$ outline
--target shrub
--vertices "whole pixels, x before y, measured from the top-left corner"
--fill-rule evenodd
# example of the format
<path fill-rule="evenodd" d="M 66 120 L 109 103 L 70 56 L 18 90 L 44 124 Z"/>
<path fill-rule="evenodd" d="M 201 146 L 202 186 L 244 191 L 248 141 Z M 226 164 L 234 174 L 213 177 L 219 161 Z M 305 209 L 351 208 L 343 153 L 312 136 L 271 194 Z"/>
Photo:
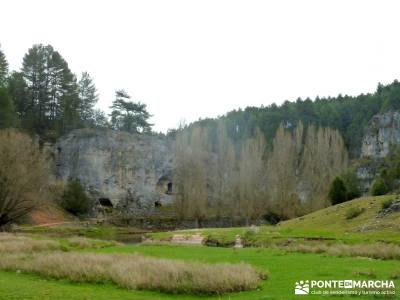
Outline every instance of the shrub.
<path fill-rule="evenodd" d="M 394 201 L 394 199 L 388 199 L 384 201 L 381 203 L 381 205 L 382 209 L 386 209 L 390 207 Z"/>
<path fill-rule="evenodd" d="M 275 225 L 281 221 L 283 219 L 279 215 L 273 212 L 269 212 L 263 216 L 263 218 L 267 223 L 271 225 Z"/>
<path fill-rule="evenodd" d="M 344 185 L 346 189 L 346 198 L 347 200 L 351 200 L 357 198 L 361 196 L 360 183 L 360 181 L 355 172 L 351 170 L 348 171 L 341 175 L 341 179 L 343 180 Z"/>
<path fill-rule="evenodd" d="M 393 272 L 392 273 L 390 277 L 390 279 L 392 279 L 396 280 L 400 279 L 400 270 L 397 270 Z"/>
<path fill-rule="evenodd" d="M 328 195 L 330 200 L 333 205 L 341 203 L 346 201 L 347 199 L 347 192 L 346 188 L 342 179 L 338 177 L 336 177 L 332 183 L 331 187 L 329 191 L 329 195 Z"/>
<path fill-rule="evenodd" d="M 46 251 L 62 250 L 77 249 L 87 249 L 89 248 L 94 249 L 115 246 L 120 244 L 114 241 L 109 241 L 85 238 L 81 237 L 74 237 L 63 240 L 39 239 L 35 239 L 31 237 L 22 235 L 18 235 L 6 233 L 0 233 L 0 255 L 5 255 L 11 253 L 28 253 Z"/>
<path fill-rule="evenodd" d="M 362 214 L 365 210 L 365 208 L 356 207 L 352 207 L 346 211 L 346 219 L 349 220 L 357 217 Z"/>
<path fill-rule="evenodd" d="M 211 264 L 188 262 L 147 257 L 139 254 L 128 255 L 121 254 L 61 253 L 25 255 L 10 255 L 0 261 L 0 269 L 7 270 L 19 270 L 37 273 L 42 275 L 59 279 L 64 278 L 77 282 L 83 282 L 102 283 L 113 282 L 123 288 L 143 290 L 153 290 L 174 293 L 189 293 L 218 294 L 255 289 L 259 286 L 260 281 L 267 276 L 258 272 L 251 266 L 243 263 L 237 264 L 229 264 L 225 263 Z"/>
<path fill-rule="evenodd" d="M 388 260 L 396 260 L 400 259 L 400 246 L 393 244 L 380 243 L 366 244 L 351 245 L 343 244 L 339 244 L 329 245 L 320 243 L 322 244 L 318 244 L 306 245 L 308 244 L 291 245 L 283 248 L 293 252 L 312 253 L 325 253 L 336 256 L 366 257 L 370 258 Z"/>
<path fill-rule="evenodd" d="M 374 196 L 384 195 L 388 193 L 389 191 L 389 189 L 386 183 L 381 177 L 377 178 L 372 186 L 371 190 L 371 194 Z"/>
<path fill-rule="evenodd" d="M 75 180 L 69 182 L 62 196 L 61 203 L 62 207 L 69 212 L 76 215 L 81 215 L 85 214 L 89 211 L 90 205 L 90 201 L 84 189 L 79 181 Z"/>
<path fill-rule="evenodd" d="M 376 272 L 375 270 L 370 269 L 368 270 L 357 270 L 353 272 L 353 275 L 357 276 L 370 278 L 372 279 L 377 277 Z"/>

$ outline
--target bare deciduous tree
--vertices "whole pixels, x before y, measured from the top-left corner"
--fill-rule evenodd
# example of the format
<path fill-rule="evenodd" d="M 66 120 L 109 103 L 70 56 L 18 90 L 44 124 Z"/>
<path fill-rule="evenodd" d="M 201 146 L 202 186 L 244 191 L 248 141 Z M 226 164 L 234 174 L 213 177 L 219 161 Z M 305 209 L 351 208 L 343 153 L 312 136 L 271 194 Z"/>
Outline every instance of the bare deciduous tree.
<path fill-rule="evenodd" d="M 239 189 L 239 204 L 238 202 L 239 213 L 246 221 L 247 226 L 252 219 L 258 220 L 265 212 L 267 203 L 265 185 L 265 168 L 264 157 L 266 149 L 266 144 L 264 136 L 259 130 L 257 130 L 255 136 L 246 140 L 242 147 L 239 164 L 239 181 L 238 185 Z"/>
<path fill-rule="evenodd" d="M 4 130 L 0 132 L 0 228 L 5 228 L 13 221 L 25 215 L 33 209 L 39 202 L 45 198 L 48 191 L 49 175 L 49 169 L 43 154 L 41 153 L 37 144 L 28 136 L 13 130 Z"/>
<path fill-rule="evenodd" d="M 176 169 L 174 181 L 177 183 L 176 192 L 175 203 L 178 213 L 182 217 L 194 219 L 199 227 L 202 221 L 207 215 L 209 194 L 208 190 L 210 186 L 207 168 L 210 164 L 210 153 L 209 144 L 206 130 L 200 127 L 195 127 L 190 130 L 185 130 L 177 135 L 176 152 Z"/>
<path fill-rule="evenodd" d="M 278 213 L 282 218 L 290 218 L 328 206 L 327 197 L 329 183 L 348 166 L 347 154 L 343 139 L 338 131 L 328 128 L 319 128 L 313 125 L 305 126 L 300 122 L 293 128 L 288 129 L 282 124 L 278 129 L 272 144 L 272 149 L 267 150 L 267 144 L 261 131 L 257 129 L 253 135 L 243 137 L 235 143 L 228 135 L 226 125 L 220 120 L 215 129 L 194 125 L 179 132 L 176 139 L 175 202 L 179 215 L 183 218 L 191 218 L 200 221 L 205 218 L 230 216 L 232 218 L 238 217 L 248 223 L 252 220 L 258 219 L 268 212 Z M 212 148 L 212 140 L 216 141 Z"/>
<path fill-rule="evenodd" d="M 290 218 L 303 213 L 320 209 L 329 205 L 327 198 L 329 184 L 333 178 L 344 171 L 348 165 L 348 157 L 344 142 L 339 132 L 329 128 L 318 128 L 312 125 L 305 128 L 301 122 L 300 122 L 293 131 L 287 130 L 281 125 L 278 130 L 273 143 L 273 150 L 268 161 L 268 185 L 271 199 L 273 199 L 274 205 L 280 215 L 287 218 Z"/>
<path fill-rule="evenodd" d="M 216 156 L 216 163 L 212 165 L 213 175 L 213 183 L 216 189 L 215 193 L 216 211 L 217 216 L 230 216 L 235 214 L 235 210 L 234 203 L 236 203 L 238 198 L 238 192 L 237 190 L 238 176 L 236 154 L 234 144 L 227 134 L 226 125 L 221 121 L 219 121 L 217 129 Z"/>

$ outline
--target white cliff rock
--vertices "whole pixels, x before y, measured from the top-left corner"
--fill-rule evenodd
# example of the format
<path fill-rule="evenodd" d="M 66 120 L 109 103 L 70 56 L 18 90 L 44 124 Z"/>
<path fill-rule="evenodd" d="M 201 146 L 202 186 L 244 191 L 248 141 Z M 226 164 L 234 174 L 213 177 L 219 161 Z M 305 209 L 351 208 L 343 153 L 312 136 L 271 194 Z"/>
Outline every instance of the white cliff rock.
<path fill-rule="evenodd" d="M 373 117 L 367 130 L 362 142 L 361 157 L 379 158 L 383 158 L 388 154 L 390 149 L 390 145 L 395 144 L 400 145 L 400 112 L 388 112 L 388 113 L 377 115 Z"/>
<path fill-rule="evenodd" d="M 56 170 L 58 177 L 65 181 L 72 179 L 78 179 L 86 188 L 89 194 L 95 203 L 106 201 L 128 213 L 144 213 L 152 212 L 155 207 L 171 202 L 173 155 L 173 143 L 166 137 L 137 135 L 109 130 L 99 130 L 84 129 L 73 131 L 60 139 L 55 146 L 55 152 Z"/>

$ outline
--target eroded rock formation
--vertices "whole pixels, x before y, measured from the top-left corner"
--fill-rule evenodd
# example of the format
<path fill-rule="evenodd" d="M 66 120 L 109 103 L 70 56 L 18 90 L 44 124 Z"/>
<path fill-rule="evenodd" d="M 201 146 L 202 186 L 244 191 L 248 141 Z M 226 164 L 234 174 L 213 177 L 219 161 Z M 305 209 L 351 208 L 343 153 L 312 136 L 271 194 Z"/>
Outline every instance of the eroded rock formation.
<path fill-rule="evenodd" d="M 378 158 L 382 158 L 386 156 L 389 152 L 391 144 L 400 144 L 400 112 L 388 112 L 388 113 L 377 115 L 373 117 L 363 139 L 362 145 L 361 156 L 363 157 Z"/>
<path fill-rule="evenodd" d="M 173 187 L 172 179 L 173 157 L 173 143 L 165 137 L 137 135 L 109 130 L 95 130 L 84 129 L 76 130 L 61 138 L 55 146 L 56 171 L 59 178 L 65 181 L 77 178 L 86 188 L 89 194 L 96 204 L 117 207 L 124 212 L 132 214 L 144 214 L 153 212 L 154 208 L 164 205 L 172 201 L 171 194 Z"/>

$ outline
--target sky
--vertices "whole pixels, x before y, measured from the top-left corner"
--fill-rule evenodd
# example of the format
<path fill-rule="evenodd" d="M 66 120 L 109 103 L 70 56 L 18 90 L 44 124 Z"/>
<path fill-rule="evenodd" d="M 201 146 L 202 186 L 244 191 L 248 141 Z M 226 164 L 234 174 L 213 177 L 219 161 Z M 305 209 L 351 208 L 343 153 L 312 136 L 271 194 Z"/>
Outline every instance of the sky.
<path fill-rule="evenodd" d="M 299 97 L 334 96 L 341 94 L 355 95 L 375 91 L 378 82 L 387 83 L 400 78 L 400 17 L 400 1 L 380 0 L 265 0 L 261 1 L 209 0 L 112 0 L 106 1 L 92 0 L 1 0 L 0 43 L 12 70 L 20 70 L 23 55 L 35 43 L 50 44 L 67 60 L 72 71 L 77 74 L 86 71 L 94 78 L 100 97 L 98 107 L 108 112 L 116 89 L 125 89 L 134 100 L 146 103 L 151 114 L 155 131 L 164 131 L 177 127 L 180 122 L 188 123 L 201 118 L 216 117 L 234 109 L 293 101 Z"/>

